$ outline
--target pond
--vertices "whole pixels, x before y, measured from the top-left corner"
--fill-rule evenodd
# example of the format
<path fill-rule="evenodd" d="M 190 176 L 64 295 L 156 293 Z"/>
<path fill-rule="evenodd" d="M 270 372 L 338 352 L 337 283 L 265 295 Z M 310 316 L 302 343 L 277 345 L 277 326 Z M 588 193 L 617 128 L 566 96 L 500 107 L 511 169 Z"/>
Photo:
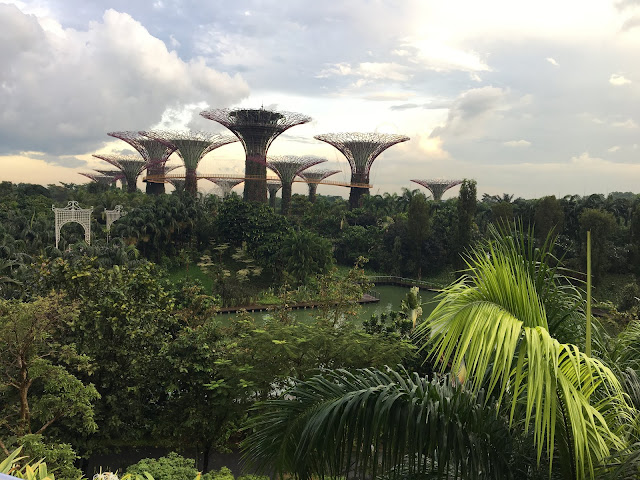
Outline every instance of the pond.
<path fill-rule="evenodd" d="M 365 304 L 361 305 L 361 311 L 359 317 L 361 321 L 368 319 L 374 314 L 379 314 L 395 310 L 399 310 L 401 302 L 406 296 L 409 291 L 409 287 L 383 285 L 385 286 L 378 286 L 373 289 L 380 298 L 380 302 Z M 422 300 L 423 318 L 429 315 L 435 306 L 434 298 L 438 293 L 421 289 L 420 296 Z M 297 320 L 303 322 L 311 320 L 316 313 L 316 309 L 307 309 L 305 310 L 293 310 L 291 313 L 296 316 Z M 265 320 L 269 318 L 270 312 L 251 312 L 248 314 L 257 320 Z M 232 312 L 227 314 L 220 314 L 221 320 L 227 319 L 234 315 Z"/>

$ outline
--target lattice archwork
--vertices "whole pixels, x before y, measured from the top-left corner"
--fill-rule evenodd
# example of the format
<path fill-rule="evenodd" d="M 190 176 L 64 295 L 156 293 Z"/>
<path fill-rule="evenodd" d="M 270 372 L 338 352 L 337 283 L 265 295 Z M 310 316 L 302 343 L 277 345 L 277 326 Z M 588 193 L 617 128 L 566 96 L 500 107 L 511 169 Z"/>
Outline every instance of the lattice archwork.
<path fill-rule="evenodd" d="M 83 227 L 85 235 L 85 242 L 90 246 L 91 226 L 91 215 L 93 210 L 93 206 L 87 209 L 81 209 L 77 201 L 69 201 L 66 207 L 62 208 L 58 208 L 52 205 L 52 210 L 55 214 L 55 226 L 56 248 L 58 248 L 61 228 L 68 223 L 78 223 Z"/>
<path fill-rule="evenodd" d="M 114 210 L 104 210 L 105 215 L 106 219 L 106 228 L 107 232 L 109 232 L 112 224 L 120 218 L 126 214 L 126 212 L 122 210 L 122 205 L 116 205 Z"/>

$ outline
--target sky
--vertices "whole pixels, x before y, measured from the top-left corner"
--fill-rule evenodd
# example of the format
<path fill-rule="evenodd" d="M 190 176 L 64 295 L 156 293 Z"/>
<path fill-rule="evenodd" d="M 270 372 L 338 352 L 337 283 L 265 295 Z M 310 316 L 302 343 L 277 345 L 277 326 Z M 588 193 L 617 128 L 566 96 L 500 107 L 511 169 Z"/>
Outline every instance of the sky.
<path fill-rule="evenodd" d="M 92 157 L 94 153 L 132 153 L 125 143 L 107 136 L 108 131 L 162 129 L 224 132 L 225 128 L 198 115 L 203 109 L 232 107 L 267 108 L 304 113 L 314 120 L 290 129 L 272 144 L 269 155 L 318 155 L 329 160 L 323 167 L 341 170 L 330 180 L 349 181 L 349 164 L 335 148 L 313 139 L 313 135 L 336 132 L 375 132 L 404 134 L 412 140 L 389 148 L 374 162 L 371 173 L 372 193 L 401 192 L 402 188 L 423 189 L 410 179 L 476 179 L 480 195 L 509 193 L 522 198 L 630 191 L 640 194 L 640 0 L 539 0 L 533 3 L 509 0 L 387 0 L 249 0 L 245 1 L 147 0 L 0 0 L 0 180 L 43 184 L 88 182 L 77 173 L 110 166 Z M 204 158 L 198 171 L 206 173 L 244 172 L 244 152 L 238 142 L 213 151 Z M 348 195 L 347 188 L 320 186 L 318 193 Z M 214 185 L 202 179 L 199 184 L 203 192 L 216 191 Z M 305 192 L 304 184 L 296 184 L 294 192 Z M 444 198 L 458 194 L 455 187 Z"/>

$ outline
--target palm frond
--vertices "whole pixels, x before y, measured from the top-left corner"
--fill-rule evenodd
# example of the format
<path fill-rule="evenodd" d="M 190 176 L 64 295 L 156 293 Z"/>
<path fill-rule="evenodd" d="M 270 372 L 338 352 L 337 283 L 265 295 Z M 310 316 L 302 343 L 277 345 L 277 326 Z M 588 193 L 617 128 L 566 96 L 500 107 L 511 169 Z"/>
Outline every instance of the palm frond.
<path fill-rule="evenodd" d="M 415 374 L 411 376 L 404 371 L 366 369 L 351 373 L 344 370 L 331 371 L 306 381 L 300 381 L 280 399 L 267 402 L 260 407 L 260 414 L 251 421 L 250 428 L 252 432 L 244 442 L 245 461 L 260 472 L 292 473 L 303 480 L 313 475 L 373 478 L 379 475 L 389 478 L 431 474 L 435 478 L 508 478 L 508 463 L 510 451 L 510 437 L 506 423 L 497 417 L 495 409 L 478 401 L 477 396 L 448 379 L 442 382 L 430 381 Z"/>
<path fill-rule="evenodd" d="M 524 432 L 533 429 L 538 461 L 545 450 L 552 465 L 558 425 L 566 430 L 561 437 L 571 443 L 573 470 L 578 478 L 593 478 L 595 465 L 599 464 L 615 450 L 626 447 L 618 426 L 630 417 L 623 389 L 613 372 L 597 359 L 586 356 L 574 345 L 561 343 L 550 335 L 543 294 L 550 291 L 543 279 L 549 280 L 549 273 L 545 268 L 524 260 L 522 249 L 509 239 L 473 250 L 469 255 L 466 277 L 442 291 L 439 303 L 430 316 L 417 330 L 417 336 L 444 371 L 448 366 L 456 372 L 464 362 L 474 391 L 478 391 L 484 379 L 488 379 L 487 395 L 497 392 L 499 405 L 508 393 L 511 400 L 511 422 L 517 421 L 516 409 L 524 406 Z"/>

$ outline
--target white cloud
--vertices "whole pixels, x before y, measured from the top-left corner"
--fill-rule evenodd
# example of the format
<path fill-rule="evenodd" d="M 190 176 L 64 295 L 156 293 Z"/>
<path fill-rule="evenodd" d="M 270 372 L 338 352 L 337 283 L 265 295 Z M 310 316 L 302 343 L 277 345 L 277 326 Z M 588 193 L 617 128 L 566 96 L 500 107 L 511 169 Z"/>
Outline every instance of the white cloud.
<path fill-rule="evenodd" d="M 622 75 L 616 74 L 612 74 L 609 79 L 609 83 L 615 86 L 620 86 L 632 83 L 631 80 L 630 80 L 626 78 Z"/>
<path fill-rule="evenodd" d="M 440 40 L 431 38 L 427 39 L 409 39 L 403 44 L 403 48 L 394 52 L 399 55 L 407 58 L 420 67 L 440 72 L 456 71 L 456 70 L 473 72 L 486 71 L 491 70 L 482 55 L 472 50 L 467 50 Z M 411 49 L 416 53 L 410 53 Z"/>
<path fill-rule="evenodd" d="M 621 147 L 617 145 L 616 145 L 607 149 L 608 152 L 613 153 L 614 153 L 620 150 Z"/>
<path fill-rule="evenodd" d="M 629 129 L 634 129 L 638 127 L 638 125 L 633 119 L 629 118 L 627 120 L 614 122 L 611 125 L 616 128 Z"/>
<path fill-rule="evenodd" d="M 555 59 L 551 57 L 547 57 L 546 60 L 551 64 L 555 66 L 559 66 L 559 64 Z"/>
<path fill-rule="evenodd" d="M 347 63 L 339 63 L 328 66 L 316 75 L 317 78 L 326 78 L 334 76 L 350 76 L 359 77 L 364 80 L 380 80 L 405 81 L 409 79 L 410 75 L 407 67 L 396 63 L 363 62 L 353 66 Z"/>
<path fill-rule="evenodd" d="M 521 140 L 513 140 L 504 142 L 502 143 L 506 146 L 513 147 L 527 147 L 531 146 L 531 142 L 528 141 L 523 139 L 519 139 Z"/>
<path fill-rule="evenodd" d="M 158 122 L 167 109 L 182 110 L 184 106 L 204 101 L 215 106 L 227 106 L 248 95 L 249 89 L 241 77 L 219 72 L 211 68 L 200 57 L 184 62 L 175 51 L 169 52 L 165 44 L 151 35 L 142 25 L 127 14 L 107 9 L 101 21 L 91 22 L 86 30 L 65 29 L 51 19 L 42 19 L 22 13 L 16 6 L 0 4 L 0 41 L 5 47 L 0 53 L 0 84 L 3 91 L 0 97 L 0 147 L 7 153 L 26 149 L 56 154 L 79 154 L 95 149 L 108 139 L 106 131 L 128 129 L 145 129 Z"/>

